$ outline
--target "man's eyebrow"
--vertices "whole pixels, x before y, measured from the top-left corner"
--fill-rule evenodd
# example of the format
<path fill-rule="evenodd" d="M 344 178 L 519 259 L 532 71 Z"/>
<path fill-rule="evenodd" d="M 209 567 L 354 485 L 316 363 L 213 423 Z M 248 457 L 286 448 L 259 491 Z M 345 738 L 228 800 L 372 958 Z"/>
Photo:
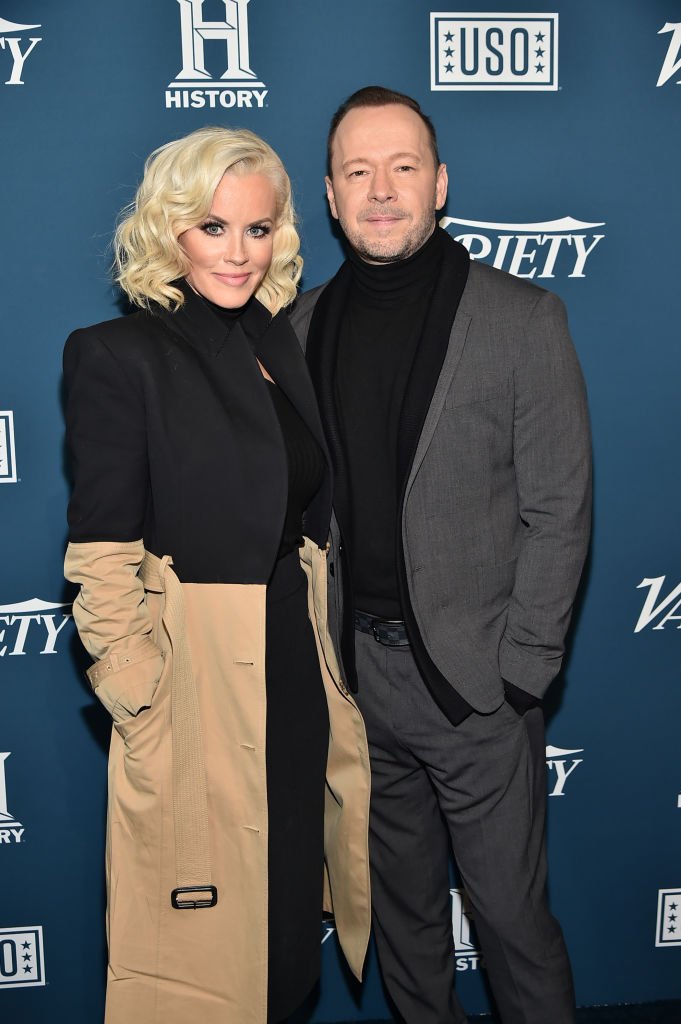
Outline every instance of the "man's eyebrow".
<path fill-rule="evenodd" d="M 391 161 L 402 159 L 408 159 L 415 162 L 423 162 L 423 158 L 418 153 L 411 151 L 405 151 L 392 154 L 387 159 Z M 342 163 L 342 168 L 346 168 L 356 163 L 372 163 L 371 158 L 367 157 L 354 157 L 347 160 Z"/>

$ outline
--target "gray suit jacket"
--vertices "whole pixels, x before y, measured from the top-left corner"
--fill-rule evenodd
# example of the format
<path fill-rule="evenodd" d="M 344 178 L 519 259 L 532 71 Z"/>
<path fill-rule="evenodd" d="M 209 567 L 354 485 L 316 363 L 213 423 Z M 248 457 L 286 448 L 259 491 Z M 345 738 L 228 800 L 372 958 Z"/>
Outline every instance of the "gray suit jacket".
<path fill-rule="evenodd" d="M 590 436 L 584 382 L 568 330 L 564 306 L 558 297 L 528 282 L 473 261 L 452 329 L 449 346 L 421 433 L 407 484 L 401 527 L 410 599 L 423 642 L 435 666 L 476 711 L 491 712 L 504 701 L 503 679 L 540 698 L 560 669 L 571 612 L 587 549 L 590 530 L 591 475 Z M 303 346 L 322 286 L 300 296 L 290 317 Z"/>

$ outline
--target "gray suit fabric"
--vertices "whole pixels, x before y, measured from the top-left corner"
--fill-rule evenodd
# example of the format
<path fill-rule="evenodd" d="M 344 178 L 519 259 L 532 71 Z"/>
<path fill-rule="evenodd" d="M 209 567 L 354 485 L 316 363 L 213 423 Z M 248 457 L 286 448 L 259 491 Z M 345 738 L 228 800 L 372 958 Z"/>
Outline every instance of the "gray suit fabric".
<path fill-rule="evenodd" d="M 542 289 L 477 262 L 472 264 L 450 335 L 449 346 L 426 416 L 408 478 L 400 525 L 410 600 L 423 643 L 435 666 L 476 712 L 455 727 L 437 707 L 408 650 L 387 650 L 363 633 L 356 633 L 358 700 L 366 722 L 372 766 L 371 843 L 374 927 L 381 968 L 391 998 L 406 1024 L 461 1024 L 466 1018 L 453 993 L 454 967 L 448 897 L 448 848 L 450 841 L 471 902 L 492 989 L 504 1024 L 574 1024 L 574 1002 L 570 969 L 560 929 L 547 906 L 544 838 L 545 788 L 543 713 L 539 707 L 520 717 L 504 700 L 504 681 L 540 699 L 561 667 L 566 633 L 589 539 L 591 488 L 590 436 L 584 384 L 560 299 Z M 292 323 L 304 346 L 320 288 L 301 296 L 293 310 Z M 342 609 L 338 528 L 332 522 L 331 603 L 340 621 Z"/>
<path fill-rule="evenodd" d="M 504 701 L 503 679 L 541 698 L 561 667 L 565 635 L 589 540 L 591 487 L 590 434 L 583 377 L 569 336 L 564 306 L 554 294 L 487 266 L 473 261 L 451 333 L 448 352 L 423 427 L 407 484 L 401 528 L 410 596 L 421 635 L 434 664 L 476 711 L 489 713 Z M 300 296 L 290 318 L 303 345 L 320 288 Z"/>

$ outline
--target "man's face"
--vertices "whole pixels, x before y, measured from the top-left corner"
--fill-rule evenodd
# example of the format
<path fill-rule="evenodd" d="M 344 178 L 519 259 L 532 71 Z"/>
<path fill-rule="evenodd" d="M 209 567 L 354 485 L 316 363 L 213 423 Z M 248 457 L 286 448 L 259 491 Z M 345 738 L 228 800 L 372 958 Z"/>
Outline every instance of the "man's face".
<path fill-rule="evenodd" d="M 403 105 L 392 104 L 380 107 L 355 108 L 345 116 L 338 127 L 332 146 L 332 177 L 325 179 L 331 213 L 339 222 L 351 246 L 366 262 L 380 264 L 407 258 L 424 244 L 434 229 L 436 211 L 444 205 L 447 189 L 447 175 L 444 163 L 436 168 L 426 126 L 415 112 Z"/>

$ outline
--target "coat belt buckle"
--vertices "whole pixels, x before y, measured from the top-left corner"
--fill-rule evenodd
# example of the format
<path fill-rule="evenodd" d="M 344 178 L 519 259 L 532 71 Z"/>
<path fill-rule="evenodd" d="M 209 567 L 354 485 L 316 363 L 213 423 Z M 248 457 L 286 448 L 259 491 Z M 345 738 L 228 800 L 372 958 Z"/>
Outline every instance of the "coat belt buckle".
<path fill-rule="evenodd" d="M 213 907 L 217 904 L 218 898 L 217 888 L 213 885 L 196 885 L 194 886 L 188 886 L 178 887 L 172 890 L 171 895 L 171 904 L 174 909 L 182 910 L 189 909 L 200 909 Z M 179 899 L 179 896 L 186 893 L 202 893 L 209 894 L 209 898 L 195 899 Z"/>

